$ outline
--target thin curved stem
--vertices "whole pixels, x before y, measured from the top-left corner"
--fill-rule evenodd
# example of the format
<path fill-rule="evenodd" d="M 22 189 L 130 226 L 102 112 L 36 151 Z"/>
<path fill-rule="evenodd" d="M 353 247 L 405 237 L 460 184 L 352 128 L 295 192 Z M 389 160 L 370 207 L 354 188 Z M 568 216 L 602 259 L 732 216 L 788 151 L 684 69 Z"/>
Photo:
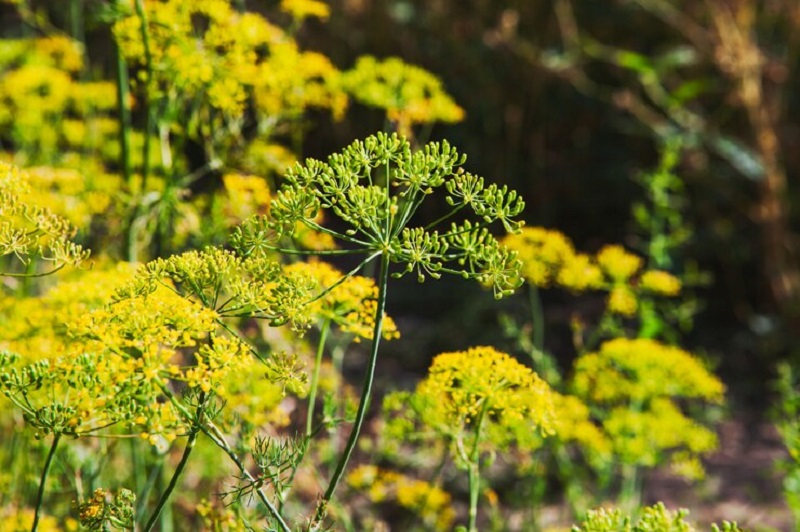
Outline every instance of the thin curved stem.
<path fill-rule="evenodd" d="M 192 418 L 192 426 L 189 433 L 188 440 L 180 461 L 176 467 L 168 485 L 162 494 L 153 513 L 144 528 L 144 532 L 150 532 L 155 525 L 171 494 L 174 490 L 191 454 L 202 426 L 206 401 L 206 395 L 202 393 L 195 413 L 195 417 Z"/>
<path fill-rule="evenodd" d="M 371 398 L 378 352 L 382 331 L 388 283 L 390 258 L 388 253 L 384 252 L 381 257 L 381 263 L 378 281 L 379 290 L 373 335 L 371 352 L 360 400 L 353 427 L 345 447 L 325 493 L 318 504 L 314 518 L 311 523 L 311 528 L 318 527 L 325 515 L 328 503 L 332 498 L 356 444 L 366 416 L 366 412 Z"/>
<path fill-rule="evenodd" d="M 313 421 L 316 399 L 318 388 L 320 369 L 323 354 L 327 338 L 330 329 L 331 319 L 325 319 L 321 329 L 319 341 L 315 359 L 315 364 L 310 385 L 308 409 L 306 423 L 306 438 L 310 437 L 313 430 Z"/>
<path fill-rule="evenodd" d="M 207 421 L 205 425 L 201 427 L 202 432 L 208 436 L 212 441 L 216 445 L 225 452 L 228 456 L 236 465 L 244 477 L 251 482 L 255 483 L 256 479 L 247 469 L 242 461 L 228 444 L 221 432 L 212 422 Z M 278 524 L 283 532 L 292 532 L 289 526 L 281 516 L 278 510 L 269 500 L 259 487 L 255 491 L 260 501 L 265 505 L 271 516 Z"/>
<path fill-rule="evenodd" d="M 176 467 L 175 471 L 172 476 L 168 485 L 162 494 L 154 511 L 144 528 L 144 532 L 150 532 L 155 525 L 171 494 L 174 490 L 181 474 L 187 463 L 197 438 L 198 432 L 196 428 L 193 428 L 189 435 L 189 438 L 180 461 Z"/>
<path fill-rule="evenodd" d="M 55 433 L 54 438 L 43 468 L 38 489 L 33 522 L 31 530 L 32 532 L 36 532 L 38 529 L 41 507 L 42 506 L 46 482 L 53 459 L 55 453 L 61 437 L 61 433 Z"/>
<path fill-rule="evenodd" d="M 0 272 L 0 277 L 27 278 L 35 278 L 48 276 L 53 274 L 64 268 L 65 264 L 62 264 L 46 272 L 34 273 L 24 273 L 4 272 Z"/>

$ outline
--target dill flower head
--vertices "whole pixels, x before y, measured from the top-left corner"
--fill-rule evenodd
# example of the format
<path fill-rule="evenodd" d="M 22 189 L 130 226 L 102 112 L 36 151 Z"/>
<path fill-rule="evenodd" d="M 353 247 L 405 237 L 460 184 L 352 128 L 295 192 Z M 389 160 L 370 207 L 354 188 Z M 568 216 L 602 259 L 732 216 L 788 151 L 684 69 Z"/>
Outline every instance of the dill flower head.
<path fill-rule="evenodd" d="M 614 285 L 611 289 L 608 295 L 607 302 L 608 310 L 613 313 L 619 314 L 623 316 L 631 317 L 635 314 L 638 308 L 638 302 L 635 294 L 627 285 Z"/>
<path fill-rule="evenodd" d="M 623 463 L 644 466 L 653 466 L 666 462 L 672 463 L 674 469 L 696 478 L 702 474 L 702 468 L 697 457 L 716 448 L 717 440 L 714 432 L 687 416 L 677 403 L 680 398 L 721 404 L 725 387 L 696 358 L 681 349 L 646 339 L 634 340 L 619 338 L 602 344 L 599 352 L 583 355 L 576 361 L 572 386 L 574 393 L 591 407 L 612 447 L 614 456 Z"/>
<path fill-rule="evenodd" d="M 522 274 L 529 283 L 541 287 L 548 287 L 559 277 L 560 271 L 572 261 L 575 255 L 575 250 L 570 240 L 560 232 L 539 227 L 523 227 L 519 233 L 508 235 L 503 240 L 505 245 L 519 253 L 519 258 L 523 263 Z"/>
<path fill-rule="evenodd" d="M 175 94 L 175 88 L 188 109 L 196 113 L 199 101 L 221 112 L 217 121 L 239 120 L 250 101 L 260 120 L 280 120 L 299 115 L 308 107 L 330 108 L 336 116 L 341 116 L 347 104 L 347 96 L 335 85 L 339 72 L 325 55 L 302 51 L 290 35 L 256 12 L 239 12 L 228 1 L 202 0 L 188 3 L 180 0 L 146 3 L 152 79 L 144 79 L 148 91 L 160 97 L 166 93 Z M 133 14 L 117 21 L 112 30 L 125 57 L 132 65 L 147 66 L 147 60 L 139 16 Z M 280 6 L 298 22 L 309 16 L 325 17 L 328 5 L 311 0 L 285 0 Z M 197 18 L 206 21 L 205 27 L 200 31 L 196 26 Z"/>
<path fill-rule="evenodd" d="M 574 292 L 580 292 L 591 289 L 596 289 L 601 287 L 603 282 L 603 275 L 601 270 L 592 260 L 590 256 L 581 253 L 577 253 L 566 257 L 564 262 L 558 272 L 556 280 L 559 285 Z"/>
<path fill-rule="evenodd" d="M 222 178 L 227 196 L 225 206 L 225 215 L 234 223 L 240 222 L 252 215 L 265 214 L 268 210 L 270 198 L 270 192 L 266 182 L 262 177 L 250 175 L 232 174 L 224 174 Z"/>
<path fill-rule="evenodd" d="M 321 319 L 328 319 L 340 326 L 342 331 L 354 334 L 356 342 L 362 338 L 370 340 L 373 334 L 375 311 L 377 307 L 378 288 L 373 279 L 355 275 L 347 276 L 327 263 L 315 260 L 305 262 L 298 262 L 285 267 L 284 271 L 290 275 L 304 275 L 312 279 L 316 287 L 309 291 L 310 306 L 309 313 L 318 315 Z M 382 336 L 387 340 L 398 338 L 399 334 L 395 323 L 389 316 L 384 317 Z M 327 290 L 324 296 L 316 297 Z"/>
<path fill-rule="evenodd" d="M 681 397 L 701 399 L 715 403 L 722 403 L 725 386 L 695 357 L 678 347 L 670 346 L 648 339 L 634 339 L 618 338 L 601 344 L 599 352 L 584 355 L 576 361 L 572 387 L 579 397 L 585 397 L 593 402 L 610 403 L 622 400 L 631 400 L 638 403 L 645 402 L 657 397 Z"/>
<path fill-rule="evenodd" d="M 52 264 L 53 271 L 67 265 L 77 266 L 88 260 L 89 252 L 71 241 L 76 231 L 69 221 L 36 202 L 36 198 L 33 194 L 29 176 L 12 165 L 0 162 L 0 256 L 13 255 L 24 265 L 29 264 L 32 259 L 37 258 Z"/>
<path fill-rule="evenodd" d="M 620 245 L 609 245 L 604 247 L 597 253 L 596 260 L 603 272 L 616 282 L 624 282 L 636 273 L 642 267 L 642 259 L 639 257 L 628 252 Z"/>
<path fill-rule="evenodd" d="M 454 123 L 463 120 L 464 112 L 445 91 L 440 80 L 433 74 L 419 67 L 405 63 L 399 58 L 395 57 L 379 60 L 372 56 L 360 56 L 353 68 L 342 75 L 342 85 L 357 100 L 369 106 L 385 109 L 389 120 L 396 121 L 401 133 L 408 135 L 413 124 L 439 122 Z"/>
<path fill-rule="evenodd" d="M 509 356 L 491 347 L 475 347 L 464 351 L 443 353 L 435 357 L 428 374 L 413 393 L 390 394 L 384 402 L 384 409 L 399 416 L 389 420 L 386 431 L 394 437 L 412 437 L 445 442 L 451 445 L 451 452 L 459 463 L 464 464 L 463 446 L 478 441 L 480 452 L 492 452 L 515 444 L 521 448 L 539 447 L 541 441 L 537 435 L 544 436 L 554 433 L 556 422 L 553 393 L 549 386 L 532 371 Z"/>
<path fill-rule="evenodd" d="M 309 17 L 316 17 L 324 20 L 328 18 L 330 14 L 330 8 L 326 3 L 315 0 L 281 0 L 281 10 L 288 13 L 296 20 L 301 21 Z"/>
<path fill-rule="evenodd" d="M 417 393 L 440 400 L 447 421 L 464 424 L 471 423 L 484 415 L 500 424 L 509 426 L 519 422 L 528 421 L 545 432 L 551 432 L 554 418 L 551 391 L 548 385 L 531 370 L 506 354 L 491 347 L 475 347 L 464 351 L 443 353 L 435 357 L 427 377 L 418 387 Z"/>
<path fill-rule="evenodd" d="M 667 272 L 659 270 L 648 270 L 642 274 L 639 280 L 639 287 L 643 290 L 657 294 L 667 296 L 675 296 L 679 294 L 681 289 L 681 282 L 678 278 Z"/>
<path fill-rule="evenodd" d="M 671 400 L 664 398 L 653 399 L 648 408 L 638 410 L 625 406 L 615 407 L 603 422 L 603 427 L 613 446 L 615 456 L 623 463 L 651 467 L 666 461 L 673 465 L 676 472 L 682 472 L 681 465 L 686 464 L 688 457 L 695 457 L 714 450 L 717 446 L 717 438 L 714 432 L 689 418 Z M 690 472 L 693 477 L 702 476 L 702 466 L 698 462 L 694 466 L 700 468 Z"/>
<path fill-rule="evenodd" d="M 557 414 L 554 425 L 554 437 L 565 443 L 574 442 L 584 451 L 592 463 L 602 463 L 607 460 L 611 452 L 611 445 L 603 431 L 592 419 L 589 407 L 577 397 L 572 395 L 566 395 L 553 392 L 554 408 Z"/>

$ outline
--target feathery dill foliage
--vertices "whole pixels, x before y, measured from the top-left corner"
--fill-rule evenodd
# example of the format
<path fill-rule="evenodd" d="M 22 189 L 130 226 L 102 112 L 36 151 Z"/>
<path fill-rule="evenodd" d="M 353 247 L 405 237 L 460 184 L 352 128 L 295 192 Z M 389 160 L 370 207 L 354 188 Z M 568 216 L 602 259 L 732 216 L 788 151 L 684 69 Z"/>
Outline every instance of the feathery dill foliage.
<path fill-rule="evenodd" d="M 404 137 L 380 133 L 364 140 L 354 142 L 340 153 L 330 156 L 326 162 L 310 159 L 289 169 L 285 176 L 285 182 L 272 201 L 268 215 L 251 218 L 235 230 L 231 243 L 245 256 L 264 254 L 280 248 L 284 239 L 295 234 L 299 225 L 331 235 L 346 247 L 337 253 L 369 253 L 365 263 L 383 255 L 392 263 L 402 265 L 402 270 L 392 274 L 395 278 L 414 272 L 421 283 L 427 276 L 438 278 L 445 272 L 473 279 L 492 287 L 497 298 L 510 294 L 521 282 L 519 275 L 520 264 L 514 252 L 501 245 L 487 229 L 490 224 L 499 221 L 507 232 L 517 231 L 523 223 L 516 220 L 525 204 L 515 191 L 492 184 L 486 186 L 483 179 L 461 169 L 465 159 L 447 141 L 430 143 L 415 152 Z M 419 206 L 439 189 L 452 210 L 429 225 L 412 226 L 412 222 Z M 333 214 L 348 226 L 343 232 L 324 227 L 315 220 L 321 211 Z M 462 211 L 473 218 L 445 225 L 446 221 Z"/>

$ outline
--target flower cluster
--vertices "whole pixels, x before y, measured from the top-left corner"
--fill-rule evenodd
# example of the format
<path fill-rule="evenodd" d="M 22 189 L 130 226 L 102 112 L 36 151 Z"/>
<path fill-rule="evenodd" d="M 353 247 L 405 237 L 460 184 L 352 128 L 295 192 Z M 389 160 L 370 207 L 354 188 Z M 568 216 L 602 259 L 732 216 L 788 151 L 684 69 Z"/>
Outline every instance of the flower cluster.
<path fill-rule="evenodd" d="M 96 171 L 89 176 L 71 168 L 42 167 L 25 168 L 30 186 L 30 197 L 32 202 L 65 218 L 75 227 L 82 231 L 88 231 L 92 223 L 102 216 L 108 213 L 121 185 L 119 176 Z"/>
<path fill-rule="evenodd" d="M 585 354 L 576 361 L 571 386 L 574 393 L 588 404 L 599 419 L 616 456 L 625 464 L 653 466 L 669 458 L 677 470 L 693 477 L 702 475 L 702 469 L 696 457 L 716 449 L 717 442 L 715 434 L 683 413 L 677 401 L 694 400 L 717 404 L 723 401 L 724 387 L 696 358 L 681 349 L 646 339 L 631 340 L 621 338 L 603 343 L 598 352 Z"/>
<path fill-rule="evenodd" d="M 68 324 L 76 318 L 104 305 L 119 286 L 131 280 L 133 268 L 124 263 L 106 270 L 97 267 L 90 271 L 81 269 L 70 271 L 68 275 L 59 275 L 61 281 L 42 295 L 35 297 L 17 298 L 11 297 L 0 299 L 0 319 L 4 325 L 0 330 L 0 348 L 19 354 L 24 363 L 67 356 L 75 356 L 87 349 L 85 344 L 69 334 Z"/>
<path fill-rule="evenodd" d="M 692 532 L 696 530 L 686 519 L 689 510 L 682 509 L 675 511 L 668 510 L 664 504 L 660 502 L 652 506 L 643 508 L 640 515 L 636 519 L 616 508 L 607 509 L 603 508 L 588 511 L 586 517 L 580 524 L 572 527 L 571 532 L 615 532 L 623 530 L 633 532 Z M 710 527 L 713 532 L 742 532 L 735 522 L 724 521 L 721 527 L 715 524 Z"/>
<path fill-rule="evenodd" d="M 505 237 L 504 242 L 508 247 L 517 251 L 523 263 L 523 274 L 527 282 L 535 286 L 544 288 L 556 285 L 574 292 L 582 292 L 588 290 L 602 290 L 608 292 L 607 307 L 612 314 L 629 317 L 637 313 L 640 298 L 651 295 L 671 297 L 680 294 L 681 284 L 679 279 L 666 271 L 658 270 L 642 270 L 643 260 L 618 245 L 603 246 L 594 257 L 576 252 L 571 241 L 560 232 L 537 227 L 522 228 L 520 233 Z"/>
<path fill-rule="evenodd" d="M 299 225 L 329 234 L 350 247 L 350 253 L 371 253 L 366 262 L 385 254 L 391 262 L 405 266 L 395 277 L 414 272 L 421 283 L 428 276 L 438 278 L 443 272 L 477 280 L 492 287 L 497 298 L 511 293 L 519 284 L 519 263 L 515 253 L 500 244 L 488 231 L 488 224 L 500 221 L 507 232 L 514 232 L 523 224 L 516 220 L 525 204 L 515 192 L 493 184 L 486 186 L 482 178 L 463 171 L 460 167 L 466 159 L 446 142 L 432 142 L 420 150 L 412 151 L 410 144 L 403 136 L 380 134 L 355 142 L 324 162 L 311 159 L 290 169 L 285 176 L 286 182 L 272 199 L 268 216 L 252 218 L 237 228 L 232 240 L 234 247 L 244 255 L 276 249 L 283 238 L 294 235 Z M 445 189 L 445 201 L 453 208 L 450 214 L 427 226 L 409 226 L 422 202 L 437 189 Z M 341 233 L 321 226 L 315 221 L 321 210 L 333 213 L 348 227 Z M 452 223 L 449 228 L 436 229 L 439 223 L 463 209 L 471 210 L 479 222 Z"/>
<path fill-rule="evenodd" d="M 57 270 L 66 265 L 80 265 L 88 258 L 89 252 L 71 240 L 76 230 L 66 219 L 33 202 L 31 187 L 27 175 L 13 166 L 0 162 L 0 257 L 14 255 L 24 266 L 30 264 L 33 259 L 40 259 L 52 264 L 51 270 Z M 0 275 L 14 275 L 11 271 L 4 272 L 0 270 Z"/>
<path fill-rule="evenodd" d="M 362 465 L 351 472 L 347 477 L 347 481 L 351 488 L 364 493 L 374 505 L 393 501 L 400 506 L 413 512 L 423 523 L 426 529 L 440 531 L 451 530 L 455 512 L 452 506 L 450 494 L 438 487 L 424 481 L 412 478 L 397 472 L 381 469 L 372 465 Z"/>
<path fill-rule="evenodd" d="M 307 310 L 307 303 L 312 298 L 309 291 L 314 282 L 310 277 L 297 275 L 293 276 L 282 275 L 280 264 L 263 256 L 242 258 L 239 254 L 224 249 L 209 247 L 202 251 L 191 251 L 164 259 L 157 259 L 143 266 L 134 281 L 120 290 L 117 295 L 118 299 L 147 295 L 166 283 L 169 287 L 188 300 L 193 301 L 215 313 L 215 317 L 233 319 L 246 317 L 267 320 L 273 325 L 291 324 L 296 331 L 301 332 L 310 327 L 311 319 Z"/>
<path fill-rule="evenodd" d="M 114 34 L 128 61 L 145 68 L 142 72 L 152 95 L 171 99 L 184 98 L 188 101 L 201 97 L 211 107 L 231 118 L 240 118 L 249 100 L 254 102 L 257 111 L 270 116 L 294 116 L 310 106 L 329 108 L 340 114 L 346 106 L 346 96 L 334 88 L 334 81 L 339 73 L 326 57 L 317 53 L 300 51 L 295 41 L 281 29 L 254 12 L 239 12 L 226 0 L 203 0 L 189 4 L 176 0 L 146 2 L 145 27 L 139 13 L 132 13 L 118 21 L 114 27 Z M 298 18 L 321 14 L 315 3 L 286 2 L 284 8 Z"/>
<path fill-rule="evenodd" d="M 118 128 L 110 113 L 116 107 L 117 99 L 113 83 L 102 81 L 77 81 L 77 75 L 83 67 L 83 46 L 65 36 L 49 36 L 44 38 L 1 41 L 4 52 L 0 60 L 0 130 L 4 131 L 2 140 L 11 142 L 19 152 L 30 160 L 44 163 L 63 155 L 59 152 L 65 147 L 77 151 L 83 148 L 101 148 L 112 140 Z"/>
<path fill-rule="evenodd" d="M 251 216 L 258 214 L 266 214 L 271 196 L 269 188 L 265 180 L 259 176 L 236 174 L 224 174 L 222 179 L 226 195 L 224 208 L 226 217 L 233 223 L 238 223 Z"/>
<path fill-rule="evenodd" d="M 284 272 L 290 276 L 297 275 L 312 279 L 315 285 L 309 289 L 310 298 L 308 313 L 322 320 L 328 320 L 339 325 L 342 331 L 353 334 L 356 342 L 362 339 L 372 340 L 378 293 L 378 288 L 373 279 L 355 275 L 347 276 L 330 265 L 324 262 L 313 260 L 306 262 L 297 262 L 284 267 Z M 400 337 L 394 322 L 388 315 L 384 317 L 382 336 L 387 340 Z"/>
<path fill-rule="evenodd" d="M 558 425 L 553 392 L 535 373 L 506 354 L 489 347 L 476 347 L 467 350 L 440 354 L 435 357 L 427 376 L 411 394 L 400 393 L 388 396 L 384 406 L 391 412 L 404 412 L 406 419 L 400 421 L 401 425 L 413 431 L 412 420 L 418 420 L 422 428 L 454 444 L 455 457 L 460 458 L 462 448 L 475 439 L 481 442 L 481 449 L 486 451 L 507 448 L 514 443 L 523 448 L 539 443 L 534 434 L 548 435 L 553 433 Z"/>
<path fill-rule="evenodd" d="M 115 495 L 101 488 L 96 488 L 89 499 L 77 504 L 79 518 L 81 525 L 93 531 L 102 531 L 114 529 L 126 530 L 134 527 L 136 495 L 128 489 L 121 489 Z"/>
<path fill-rule="evenodd" d="M 405 63 L 400 58 L 392 57 L 381 61 L 372 56 L 362 56 L 357 61 L 355 67 L 343 74 L 341 83 L 356 100 L 369 106 L 385 109 L 388 119 L 397 123 L 398 132 L 409 136 L 414 124 L 440 122 L 453 123 L 463 120 L 464 112 L 445 91 L 440 80 L 433 74 L 419 67 Z"/>

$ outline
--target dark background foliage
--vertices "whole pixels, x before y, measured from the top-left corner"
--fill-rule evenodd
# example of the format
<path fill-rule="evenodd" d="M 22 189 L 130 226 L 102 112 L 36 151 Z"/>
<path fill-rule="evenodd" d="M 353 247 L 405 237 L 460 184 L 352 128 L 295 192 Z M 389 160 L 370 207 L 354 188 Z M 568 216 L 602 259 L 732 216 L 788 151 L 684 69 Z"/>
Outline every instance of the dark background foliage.
<path fill-rule="evenodd" d="M 637 248 L 631 206 L 644 192 L 634 178 L 657 164 L 659 143 L 667 131 L 682 138 L 687 148 L 677 171 L 687 184 L 687 220 L 694 230 L 683 256 L 713 274 L 713 283 L 699 290 L 705 306 L 689 339 L 689 347 L 708 351 L 738 401 L 757 408 L 766 405 L 775 360 L 791 357 L 797 327 L 796 236 L 797 173 L 800 169 L 800 142 L 797 57 L 800 52 L 800 11 L 790 0 L 765 2 L 732 1 L 523 1 L 337 0 L 328 24 L 308 24 L 300 36 L 311 47 L 326 50 L 340 67 L 348 68 L 359 54 L 395 55 L 437 73 L 468 115 L 462 124 L 433 127 L 430 138 L 447 138 L 468 155 L 468 169 L 521 191 L 527 202 L 527 223 L 560 229 L 584 251 L 596 251 L 603 243 L 618 242 Z M 673 55 L 680 66 L 658 70 L 658 80 L 670 92 L 695 91 L 680 107 L 703 119 L 699 130 L 692 130 L 649 94 L 637 72 L 614 54 L 623 49 L 637 53 L 635 60 L 667 63 Z M 381 112 L 355 106 L 342 123 L 312 128 L 307 143 L 308 154 L 318 155 L 385 126 Z M 426 302 L 397 311 L 418 312 L 420 306 L 441 319 L 469 324 L 469 320 L 491 320 L 495 311 L 477 312 L 458 290 L 424 287 L 415 294 Z M 739 89 L 748 49 L 758 53 L 761 99 L 749 106 Z M 779 224 L 770 224 L 765 209 L 770 158 L 787 183 L 772 192 L 780 207 Z M 720 27 L 731 16 L 746 41 L 738 49 Z M 771 151 L 763 146 L 764 127 L 775 135 L 778 144 Z M 585 303 L 545 294 L 546 301 L 557 306 Z M 592 51 L 599 43 L 614 51 L 608 58 Z M 775 276 L 788 280 L 786 291 L 775 290 Z M 562 321 L 550 325 L 563 333 L 568 325 Z M 569 309 L 553 313 L 567 321 Z M 767 117 L 765 126 L 757 117 L 762 110 Z M 727 150 L 719 147 L 721 138 L 730 143 Z M 468 327 L 459 335 L 483 329 Z"/>

